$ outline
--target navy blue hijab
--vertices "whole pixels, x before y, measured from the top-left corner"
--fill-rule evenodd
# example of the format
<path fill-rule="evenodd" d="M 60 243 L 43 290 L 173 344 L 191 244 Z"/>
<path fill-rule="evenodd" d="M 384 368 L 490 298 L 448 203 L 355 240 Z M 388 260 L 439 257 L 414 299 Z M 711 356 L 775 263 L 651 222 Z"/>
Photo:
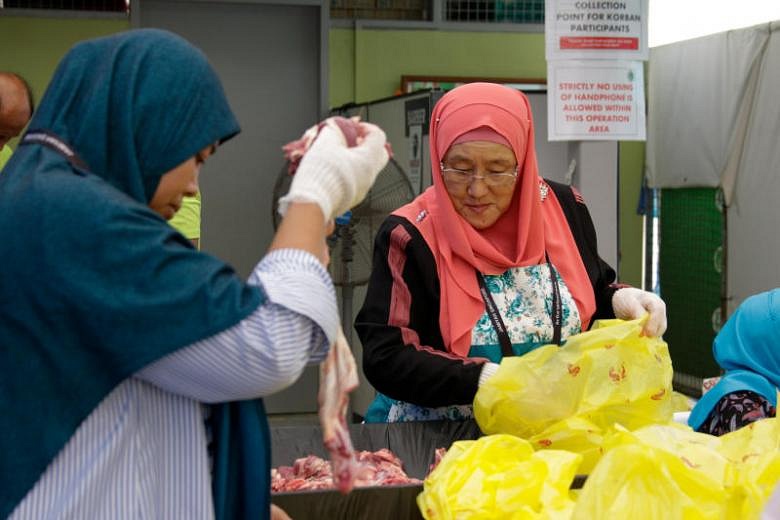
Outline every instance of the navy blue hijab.
<path fill-rule="evenodd" d="M 164 174 L 212 143 L 228 139 L 240 131 L 219 81 L 203 54 L 178 36 L 160 30 L 139 30 L 77 44 L 62 60 L 29 127 L 26 138 L 9 161 L 0 180 L 0 415 L 0 518 L 5 518 L 28 492 L 81 423 L 116 385 L 147 365 L 176 350 L 233 326 L 257 308 L 265 298 L 258 288 L 246 285 L 227 264 L 198 251 L 147 206 Z M 224 424 L 245 428 L 241 418 L 248 413 L 250 433 L 268 434 L 261 402 L 233 404 L 218 414 Z M 237 444 L 217 448 L 229 456 Z M 230 441 L 229 428 L 216 434 Z M 268 510 L 267 496 L 259 510 Z M 267 457 L 267 446 L 257 455 Z M 263 487 L 254 492 L 264 498 Z M 218 459 L 217 467 L 229 467 Z"/>

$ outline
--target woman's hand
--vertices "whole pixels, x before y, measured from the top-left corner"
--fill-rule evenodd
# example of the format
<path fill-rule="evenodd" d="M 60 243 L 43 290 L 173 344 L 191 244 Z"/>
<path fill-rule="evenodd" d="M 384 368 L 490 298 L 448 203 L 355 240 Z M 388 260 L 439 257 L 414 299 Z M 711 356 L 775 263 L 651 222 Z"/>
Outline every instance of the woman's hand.
<path fill-rule="evenodd" d="M 271 520 L 292 520 L 290 516 L 283 510 L 279 507 L 274 504 L 271 504 L 271 512 L 270 516 Z"/>
<path fill-rule="evenodd" d="M 279 200 L 279 212 L 285 216 L 289 203 L 296 201 L 312 202 L 318 204 L 326 220 L 332 219 L 342 214 L 362 201 L 379 173 L 389 160 L 389 154 L 386 147 L 386 136 L 380 128 L 369 123 L 360 123 L 361 137 L 354 146 L 349 146 L 342 132 L 336 127 L 326 125 L 322 127 L 316 139 L 303 157 L 293 177 L 289 192 Z"/>
<path fill-rule="evenodd" d="M 661 336 L 665 331 L 667 326 L 666 309 L 664 301 L 654 293 L 627 286 L 616 291 L 611 299 L 615 317 L 626 320 L 638 319 L 648 312 L 649 317 L 643 328 L 643 335 L 651 337 Z"/>

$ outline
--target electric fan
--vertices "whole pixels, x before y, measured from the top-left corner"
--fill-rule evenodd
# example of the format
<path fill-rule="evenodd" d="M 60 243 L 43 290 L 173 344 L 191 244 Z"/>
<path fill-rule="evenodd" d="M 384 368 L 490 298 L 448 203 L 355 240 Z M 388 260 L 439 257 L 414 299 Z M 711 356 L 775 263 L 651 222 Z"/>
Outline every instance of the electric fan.
<path fill-rule="evenodd" d="M 348 340 L 351 340 L 353 300 L 353 292 L 354 288 L 368 283 L 371 270 L 374 237 L 380 225 L 391 212 L 414 199 L 414 192 L 408 177 L 398 163 L 392 157 L 379 174 L 363 202 L 345 214 L 337 218 L 335 231 L 328 239 L 331 260 L 328 268 L 335 286 L 340 289 L 341 299 L 342 325 Z M 272 206 L 274 229 L 278 228 L 281 218 L 277 211 L 279 198 L 287 193 L 292 179 L 286 163 L 279 174 L 274 187 Z"/>

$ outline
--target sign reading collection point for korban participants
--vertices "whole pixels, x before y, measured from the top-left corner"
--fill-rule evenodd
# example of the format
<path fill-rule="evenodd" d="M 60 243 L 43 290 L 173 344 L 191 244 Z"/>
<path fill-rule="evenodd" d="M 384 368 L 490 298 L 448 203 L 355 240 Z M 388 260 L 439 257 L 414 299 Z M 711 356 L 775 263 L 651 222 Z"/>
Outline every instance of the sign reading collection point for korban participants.
<path fill-rule="evenodd" d="M 548 105 L 548 141 L 573 140 L 645 140 L 645 103 L 642 62 L 602 60 L 548 61 L 547 97 Z"/>
<path fill-rule="evenodd" d="M 648 0 L 546 0 L 545 5 L 546 60 L 599 59 L 647 60 L 649 56 L 647 38 Z"/>

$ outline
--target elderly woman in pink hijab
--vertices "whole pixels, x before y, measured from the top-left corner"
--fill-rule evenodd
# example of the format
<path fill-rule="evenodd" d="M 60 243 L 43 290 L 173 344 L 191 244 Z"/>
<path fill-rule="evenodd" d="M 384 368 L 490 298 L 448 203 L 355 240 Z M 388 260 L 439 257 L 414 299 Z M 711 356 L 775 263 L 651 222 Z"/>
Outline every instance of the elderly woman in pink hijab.
<path fill-rule="evenodd" d="M 397 210 L 384 222 L 376 238 L 372 274 L 365 300 L 355 325 L 363 346 L 363 372 L 379 394 L 366 412 L 366 422 L 386 422 L 468 418 L 478 386 L 495 372 L 503 356 L 522 355 L 544 344 L 561 344 L 570 336 L 586 330 L 595 319 L 616 317 L 633 320 L 649 312 L 644 334 L 660 336 L 666 329 L 665 304 L 652 293 L 615 283 L 615 271 L 598 256 L 595 228 L 581 195 L 571 187 L 540 178 L 534 143 L 534 127 L 528 98 L 519 91 L 493 83 L 470 83 L 448 92 L 436 105 L 431 118 L 430 139 L 433 185 L 411 203 Z"/>

